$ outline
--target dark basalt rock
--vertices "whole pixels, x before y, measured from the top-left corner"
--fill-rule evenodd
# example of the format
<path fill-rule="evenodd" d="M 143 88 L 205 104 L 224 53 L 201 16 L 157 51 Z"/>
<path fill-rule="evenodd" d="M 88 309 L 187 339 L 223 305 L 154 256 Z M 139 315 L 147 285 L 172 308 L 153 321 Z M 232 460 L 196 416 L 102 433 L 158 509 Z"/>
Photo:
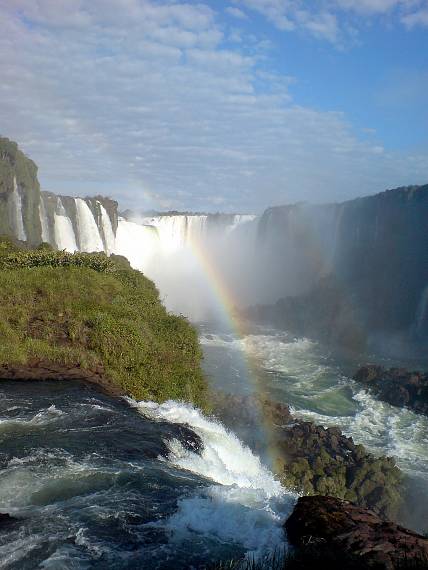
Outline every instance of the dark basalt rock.
<path fill-rule="evenodd" d="M 371 392 L 381 399 L 395 406 L 409 408 L 417 413 L 428 415 L 428 374 L 420 372 L 408 371 L 402 368 L 393 368 L 387 369 L 381 366 L 375 365 L 368 365 L 359 369 L 353 379 L 362 384 Z"/>
<path fill-rule="evenodd" d="M 325 428 L 310 422 L 294 422 L 282 427 L 277 443 L 279 451 L 279 460 L 277 469 L 284 485 L 300 490 L 307 494 L 322 494 L 334 496 L 352 501 L 361 506 L 370 508 L 383 516 L 395 517 L 401 502 L 400 488 L 402 476 L 393 459 L 388 457 L 375 457 L 366 451 L 362 445 L 356 445 L 351 438 L 344 436 L 338 428 Z"/>
<path fill-rule="evenodd" d="M 9 526 L 17 521 L 18 520 L 14 517 L 13 517 L 7 513 L 0 513 L 0 531 Z"/>
<path fill-rule="evenodd" d="M 381 515 L 395 518 L 401 503 L 401 490 L 402 474 L 391 457 L 376 457 L 367 452 L 364 446 L 355 444 L 352 439 L 343 435 L 339 428 L 325 428 L 308 421 L 302 421 L 293 417 L 288 406 L 268 399 L 247 396 L 241 397 L 228 394 L 216 394 L 214 409 L 223 422 L 239 433 L 240 428 L 243 434 L 251 433 L 257 423 L 256 418 L 262 415 L 269 427 L 269 446 L 275 455 L 275 471 L 285 486 L 307 494 L 319 494 L 330 495 L 349 500 L 363 507 L 371 508 Z"/>
<path fill-rule="evenodd" d="M 315 547 L 321 551 L 349 556 L 360 561 L 360 568 L 374 568 L 388 570 L 407 567 L 417 568 L 428 567 L 428 540 L 417 534 L 391 522 L 383 520 L 372 511 L 354 505 L 349 502 L 326 496 L 307 496 L 299 498 L 293 512 L 285 524 L 288 540 L 300 550 L 304 551 Z"/>

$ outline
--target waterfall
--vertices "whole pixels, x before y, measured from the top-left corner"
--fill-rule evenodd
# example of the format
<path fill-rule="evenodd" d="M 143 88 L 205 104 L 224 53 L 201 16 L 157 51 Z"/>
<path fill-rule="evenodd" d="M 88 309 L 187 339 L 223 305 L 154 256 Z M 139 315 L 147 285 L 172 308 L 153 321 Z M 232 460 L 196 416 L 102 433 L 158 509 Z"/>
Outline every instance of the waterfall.
<path fill-rule="evenodd" d="M 49 223 L 46 209 L 43 196 L 41 194 L 40 198 L 39 209 L 39 215 L 41 224 L 42 232 L 42 242 L 47 243 L 51 243 L 50 234 Z"/>
<path fill-rule="evenodd" d="M 93 214 L 86 201 L 80 198 L 76 198 L 75 200 L 77 220 L 79 247 L 80 251 L 87 252 L 104 251 L 104 245 L 101 238 L 100 233 Z"/>
<path fill-rule="evenodd" d="M 22 207 L 22 200 L 20 192 L 17 183 L 16 178 L 14 175 L 13 184 L 13 192 L 10 194 L 8 203 L 9 209 L 9 216 L 12 221 L 13 230 L 16 236 L 19 240 L 26 241 L 27 237 L 24 225 Z"/>
<path fill-rule="evenodd" d="M 115 250 L 115 237 L 113 229 L 110 218 L 104 206 L 100 202 L 99 204 L 101 215 L 101 220 L 103 235 L 104 233 L 105 249 L 108 256 Z"/>
<path fill-rule="evenodd" d="M 187 220 L 187 226 L 186 245 L 189 240 L 202 241 L 206 236 L 206 224 L 208 216 L 206 215 L 197 215 L 193 216 L 186 216 Z"/>
<path fill-rule="evenodd" d="M 254 221 L 256 219 L 256 215 L 239 214 L 234 215 L 234 216 L 232 224 L 226 228 L 226 231 L 230 233 L 237 229 L 237 228 L 243 224 Z"/>
<path fill-rule="evenodd" d="M 57 201 L 56 210 L 54 213 L 54 238 L 56 247 L 60 250 L 65 250 L 69 252 L 73 252 L 78 250 L 75 236 L 71 219 L 67 215 L 61 199 L 58 196 Z"/>
<path fill-rule="evenodd" d="M 119 217 L 114 253 L 125 256 L 129 261 L 132 267 L 145 272 L 151 261 L 159 251 L 160 247 L 160 241 L 156 227 L 143 225 L 120 218 Z"/>
<path fill-rule="evenodd" d="M 211 480 L 212 484 L 207 488 L 201 487 L 180 500 L 176 511 L 165 523 L 170 532 L 182 536 L 195 534 L 202 536 L 207 534 L 218 537 L 225 542 L 231 541 L 244 544 L 251 557 L 258 558 L 269 552 L 286 548 L 282 523 L 291 513 L 297 499 L 297 494 L 284 488 L 253 452 L 241 442 L 235 434 L 229 431 L 218 421 L 206 418 L 201 412 L 188 404 L 172 401 L 159 404 L 128 399 L 129 403 L 145 416 L 156 421 L 187 425 L 201 438 L 203 445 L 200 453 L 185 449 L 178 439 L 168 441 L 170 453 L 167 460 L 172 465 Z"/>
<path fill-rule="evenodd" d="M 156 228 L 158 233 L 159 239 L 160 249 L 163 254 L 170 254 L 184 247 L 187 241 L 188 235 L 188 216 L 184 215 L 175 215 L 167 216 L 168 215 L 149 218 L 143 218 L 142 223 Z"/>

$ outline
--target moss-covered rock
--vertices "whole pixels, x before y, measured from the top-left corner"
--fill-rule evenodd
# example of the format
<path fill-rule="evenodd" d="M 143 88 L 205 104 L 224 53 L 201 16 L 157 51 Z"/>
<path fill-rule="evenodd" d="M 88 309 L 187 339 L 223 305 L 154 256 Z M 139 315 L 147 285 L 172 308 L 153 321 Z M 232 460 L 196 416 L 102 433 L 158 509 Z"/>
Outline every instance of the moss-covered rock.
<path fill-rule="evenodd" d="M 281 435 L 277 434 L 277 446 L 283 461 L 283 468 L 280 476 L 284 484 L 308 494 L 328 495 L 352 501 L 360 506 L 370 508 L 383 516 L 394 518 L 400 506 L 402 476 L 393 459 L 388 457 L 375 457 L 366 451 L 362 445 L 355 445 L 352 439 L 343 435 L 338 428 L 325 428 L 311 422 L 293 421 L 282 428 Z"/>
<path fill-rule="evenodd" d="M 266 432 L 271 453 L 274 457 L 274 470 L 284 485 L 300 493 L 328 495 L 351 501 L 362 507 L 370 508 L 383 516 L 395 518 L 402 501 L 402 474 L 391 457 L 376 457 L 366 451 L 364 446 L 355 444 L 352 439 L 343 435 L 339 428 L 325 428 L 308 421 L 299 420 L 291 414 L 288 406 L 271 400 L 236 396 L 218 392 L 211 397 L 215 413 L 228 425 L 241 434 L 249 433 L 254 425 L 262 419 L 265 426 L 269 426 Z"/>
<path fill-rule="evenodd" d="M 171 398 L 204 404 L 205 383 L 200 366 L 201 353 L 196 332 L 184 317 L 169 314 L 160 302 L 157 290 L 152 282 L 139 272 L 127 268 L 123 261 L 118 262 L 101 254 L 70 254 L 48 250 L 23 250 L 9 242 L 2 242 L 0 261 L 0 378 L 11 378 L 26 375 L 31 378 L 57 373 L 57 377 L 102 378 L 134 398 L 161 401 Z M 34 370 L 40 370 L 34 377 Z"/>

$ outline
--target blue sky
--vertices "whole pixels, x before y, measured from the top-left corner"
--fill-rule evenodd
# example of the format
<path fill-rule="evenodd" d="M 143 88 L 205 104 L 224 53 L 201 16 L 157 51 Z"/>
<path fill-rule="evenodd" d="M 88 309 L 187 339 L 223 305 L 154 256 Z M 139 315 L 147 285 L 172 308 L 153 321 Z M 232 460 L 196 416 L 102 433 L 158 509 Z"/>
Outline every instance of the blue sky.
<path fill-rule="evenodd" d="M 43 189 L 76 195 L 107 194 L 119 200 L 121 207 L 256 212 L 270 205 L 300 201 L 339 201 L 401 185 L 428 183 L 428 0 L 203 0 L 186 2 L 151 0 L 0 0 L 0 133 L 15 140 L 37 163 Z"/>

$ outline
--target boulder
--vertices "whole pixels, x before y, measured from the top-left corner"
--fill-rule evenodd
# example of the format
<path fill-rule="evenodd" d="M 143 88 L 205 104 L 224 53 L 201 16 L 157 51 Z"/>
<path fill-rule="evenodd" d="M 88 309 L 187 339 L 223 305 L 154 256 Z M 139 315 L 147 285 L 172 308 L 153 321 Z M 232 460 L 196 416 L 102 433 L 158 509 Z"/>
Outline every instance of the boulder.
<path fill-rule="evenodd" d="M 380 570 L 389 570 L 406 567 L 417 568 L 428 567 L 428 540 L 420 535 L 391 522 L 382 519 L 372 511 L 357 506 L 347 501 L 327 496 L 317 496 L 300 497 L 285 526 L 289 542 L 303 552 L 314 547 L 331 555 L 335 552 L 359 561 L 361 568 L 376 568 Z"/>
<path fill-rule="evenodd" d="M 387 369 L 381 366 L 372 364 L 360 368 L 354 376 L 354 380 L 361 384 L 379 398 L 395 406 L 402 407 L 406 407 L 420 414 L 428 415 L 428 373 L 424 373 L 416 371 L 408 371 L 403 368 L 393 368 Z"/>

